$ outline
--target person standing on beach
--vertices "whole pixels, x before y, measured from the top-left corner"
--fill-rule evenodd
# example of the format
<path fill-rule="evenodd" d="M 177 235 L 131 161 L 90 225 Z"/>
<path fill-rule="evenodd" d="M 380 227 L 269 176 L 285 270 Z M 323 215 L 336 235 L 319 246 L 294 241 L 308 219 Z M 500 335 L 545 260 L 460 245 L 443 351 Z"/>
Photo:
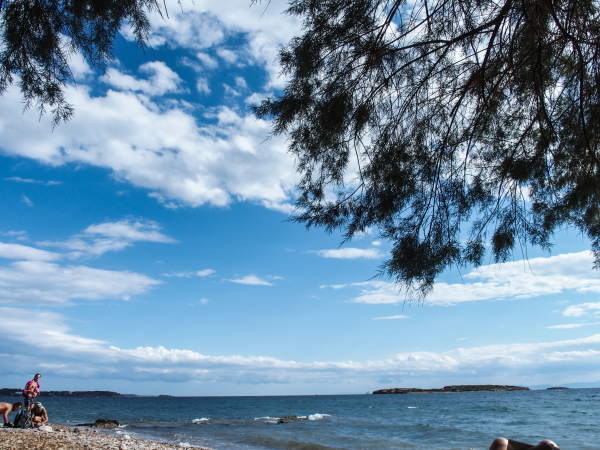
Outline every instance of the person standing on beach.
<path fill-rule="evenodd" d="M 25 386 L 22 396 L 25 400 L 25 408 L 29 413 L 33 405 L 34 398 L 40 395 L 40 389 L 39 379 L 41 378 L 41 374 L 37 373 L 34 377 L 34 379 L 29 381 Z"/>
<path fill-rule="evenodd" d="M 15 412 L 22 408 L 22 403 L 20 402 L 13 403 L 12 405 L 9 403 L 2 403 L 4 402 L 0 403 L 0 414 L 2 414 L 4 419 L 4 426 L 7 427 L 11 427 L 14 425 L 13 424 L 9 422 L 8 417 L 9 412 Z"/>

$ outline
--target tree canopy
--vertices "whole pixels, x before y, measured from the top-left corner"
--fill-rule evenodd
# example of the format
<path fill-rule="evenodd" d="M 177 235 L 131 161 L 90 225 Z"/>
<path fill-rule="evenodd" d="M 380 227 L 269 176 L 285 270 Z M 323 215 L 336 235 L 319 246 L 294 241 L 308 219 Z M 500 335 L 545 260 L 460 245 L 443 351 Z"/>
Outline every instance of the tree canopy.
<path fill-rule="evenodd" d="M 63 90 L 69 80 L 73 79 L 69 66 L 69 58 L 78 51 L 95 67 L 104 70 L 107 62 L 113 60 L 113 46 L 116 35 L 125 20 L 129 22 L 139 45 L 143 47 L 150 30 L 147 12 L 155 11 L 161 14 L 161 6 L 157 0 L 0 0 L 0 95 L 16 80 L 22 92 L 25 109 L 35 106 L 42 115 L 49 106 L 53 117 L 53 125 L 70 119 L 73 114 L 73 107 L 66 102 Z"/>
<path fill-rule="evenodd" d="M 273 118 L 273 134 L 286 134 L 301 176 L 295 221 L 329 230 L 342 229 L 347 240 L 371 226 L 393 243 L 391 258 L 382 265 L 381 272 L 394 277 L 409 293 L 424 296 L 432 289 L 436 276 L 450 266 L 481 265 L 487 253 L 497 262 L 506 261 L 518 247 L 525 253 L 528 244 L 550 249 L 555 230 L 572 225 L 590 239 L 597 269 L 600 261 L 600 189 L 599 138 L 600 134 L 599 71 L 600 20 L 598 0 L 415 0 L 294 0 L 287 12 L 303 19 L 303 33 L 280 49 L 279 60 L 286 82 L 284 91 L 253 108 L 258 117 Z"/>

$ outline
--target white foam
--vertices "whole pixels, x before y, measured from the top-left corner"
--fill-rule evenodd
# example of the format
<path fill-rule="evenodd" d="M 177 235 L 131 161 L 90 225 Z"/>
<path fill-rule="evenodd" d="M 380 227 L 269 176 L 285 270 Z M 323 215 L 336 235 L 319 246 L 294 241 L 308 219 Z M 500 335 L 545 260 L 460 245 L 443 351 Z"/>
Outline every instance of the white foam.
<path fill-rule="evenodd" d="M 307 419 L 307 416 L 298 416 L 298 419 Z"/>
<path fill-rule="evenodd" d="M 264 416 L 266 417 L 257 417 L 253 419 L 255 420 L 278 420 L 278 418 L 274 417 Z"/>
<path fill-rule="evenodd" d="M 132 438 L 128 435 L 123 435 L 123 436 L 122 438 L 126 440 L 128 440 Z"/>
<path fill-rule="evenodd" d="M 331 415 L 325 414 L 314 414 L 308 416 L 308 420 L 312 420 L 311 421 L 323 419 L 324 417 L 328 417 Z"/>
<path fill-rule="evenodd" d="M 202 418 L 198 419 L 194 419 L 193 418 L 192 423 L 199 423 L 208 422 L 209 420 L 209 418 Z"/>
<path fill-rule="evenodd" d="M 418 407 L 408 407 L 408 409 L 418 409 Z"/>
<path fill-rule="evenodd" d="M 180 442 L 179 445 L 181 447 L 191 447 L 191 444 L 187 442 Z"/>

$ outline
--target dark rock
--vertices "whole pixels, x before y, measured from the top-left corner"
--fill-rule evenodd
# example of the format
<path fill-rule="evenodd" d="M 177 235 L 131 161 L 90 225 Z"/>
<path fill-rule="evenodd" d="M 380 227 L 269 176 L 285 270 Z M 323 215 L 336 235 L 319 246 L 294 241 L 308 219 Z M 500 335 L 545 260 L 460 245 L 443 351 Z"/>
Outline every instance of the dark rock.
<path fill-rule="evenodd" d="M 98 419 L 93 423 L 89 423 L 77 424 L 76 426 L 82 427 L 83 426 L 98 428 L 118 427 L 120 424 L 117 420 L 109 419 Z"/>
<path fill-rule="evenodd" d="M 287 416 L 280 418 L 277 423 L 287 423 L 291 421 L 300 420 L 306 420 L 307 418 L 308 417 L 290 416 Z"/>

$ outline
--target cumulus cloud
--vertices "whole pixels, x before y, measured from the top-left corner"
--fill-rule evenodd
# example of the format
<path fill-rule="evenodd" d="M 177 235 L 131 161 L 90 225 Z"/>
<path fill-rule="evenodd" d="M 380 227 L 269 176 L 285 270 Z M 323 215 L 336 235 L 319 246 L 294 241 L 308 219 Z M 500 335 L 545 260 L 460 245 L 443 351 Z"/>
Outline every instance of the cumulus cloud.
<path fill-rule="evenodd" d="M 273 284 L 269 282 L 254 275 L 249 275 L 247 276 L 246 276 L 234 279 L 230 279 L 229 281 L 234 283 L 250 285 L 267 285 L 269 286 Z"/>
<path fill-rule="evenodd" d="M 532 384 L 577 382 L 583 376 L 594 376 L 598 373 L 597 360 L 600 350 L 600 334 L 578 339 L 538 343 L 493 345 L 468 348 L 458 348 L 441 353 L 420 351 L 397 353 L 385 359 L 365 361 L 325 361 L 303 362 L 283 360 L 268 356 L 213 356 L 190 350 L 143 346 L 129 349 L 99 340 L 90 339 L 73 334 L 65 323 L 65 318 L 59 314 L 40 311 L 1 307 L 0 312 L 6 326 L 0 327 L 0 374 L 6 373 L 22 362 L 32 364 L 28 357 L 35 349 L 36 359 L 35 364 L 53 364 L 47 370 L 64 377 L 99 376 L 109 378 L 181 381 L 232 381 L 244 383 L 294 383 L 356 379 L 402 378 L 413 383 L 420 380 L 459 377 L 464 380 L 476 379 L 480 382 L 506 382 L 506 373 L 510 373 L 511 383 Z M 22 330 L 34 322 L 38 338 L 34 343 Z"/>
<path fill-rule="evenodd" d="M 559 293 L 566 291 L 572 291 L 580 293 L 600 292 L 600 273 L 592 269 L 593 265 L 593 255 L 588 251 L 559 255 L 546 258 L 535 258 L 529 260 L 483 266 L 465 275 L 465 283 L 450 284 L 439 281 L 426 301 L 431 304 L 449 305 L 461 302 L 488 300 L 519 299 Z M 380 281 L 353 284 L 361 288 L 361 294 L 353 300 L 360 303 L 379 304 L 388 304 L 404 302 L 405 297 L 399 294 L 397 286 L 393 283 Z M 594 303 L 569 307 L 564 314 L 573 316 L 582 315 L 585 311 L 597 309 Z"/>
<path fill-rule="evenodd" d="M 196 272 L 196 276 L 201 277 L 206 277 L 212 275 L 216 273 L 216 271 L 211 269 L 205 269 Z"/>
<path fill-rule="evenodd" d="M 164 243 L 176 243 L 177 241 L 159 232 L 161 228 L 155 221 L 138 221 L 127 219 L 115 222 L 107 222 L 89 226 L 82 233 L 89 235 L 99 235 L 114 238 L 122 238 L 133 241 L 142 241 Z"/>
<path fill-rule="evenodd" d="M 127 91 L 138 91 L 153 96 L 158 96 L 173 92 L 177 92 L 182 81 L 178 74 L 168 67 L 164 62 L 158 61 L 154 61 L 143 64 L 138 68 L 140 72 L 147 75 L 147 79 L 140 79 L 121 72 L 115 68 L 109 68 L 101 80 L 115 88 Z"/>
<path fill-rule="evenodd" d="M 80 84 L 77 90 L 70 88 L 66 91 L 67 100 L 75 106 L 77 112 L 73 120 L 52 130 L 47 115 L 40 120 L 34 110 L 23 114 L 18 90 L 13 87 L 4 96 L 0 119 L 1 147 L 5 154 L 29 158 L 54 167 L 70 163 L 85 164 L 109 169 L 116 178 L 146 189 L 162 198 L 167 206 L 186 205 L 195 207 L 208 203 L 217 206 L 226 206 L 235 201 L 251 201 L 272 209 L 289 211 L 297 177 L 283 137 L 264 141 L 270 130 L 269 124 L 247 113 L 241 114 L 227 107 L 217 108 L 209 118 L 211 123 L 201 126 L 189 111 L 168 105 L 160 105 L 134 92 L 118 92 L 110 90 L 103 96 L 92 96 L 89 87 Z"/>
<path fill-rule="evenodd" d="M 63 266 L 53 263 L 37 261 L 18 261 L 0 269 L 0 302 L 39 304 L 64 304 L 74 300 L 86 300 L 119 299 L 128 300 L 131 296 L 141 294 L 160 284 L 160 282 L 144 275 L 127 271 L 113 271 L 73 265 Z"/>
<path fill-rule="evenodd" d="M 68 257 L 72 259 L 83 257 L 96 257 L 110 251 L 120 251 L 132 245 L 136 241 L 141 241 L 161 243 L 177 243 L 178 241 L 159 232 L 161 228 L 155 221 L 124 219 L 119 221 L 90 225 L 80 234 L 72 237 L 65 241 L 40 241 L 39 245 L 69 250 Z"/>
<path fill-rule="evenodd" d="M 595 303 L 586 303 L 575 305 L 569 306 L 563 313 L 563 315 L 568 316 L 577 317 L 582 316 L 588 314 L 600 315 L 600 301 Z"/>
<path fill-rule="evenodd" d="M 16 244 L 8 244 L 0 242 L 0 258 L 15 260 L 38 261 L 49 262 L 58 260 L 62 258 L 62 255 L 55 253 L 27 246 Z"/>
<path fill-rule="evenodd" d="M 169 277 L 190 278 L 194 276 L 201 277 L 206 277 L 216 273 L 214 270 L 210 269 L 203 269 L 205 270 L 195 271 L 188 271 L 178 272 L 166 273 L 162 275 Z"/>
<path fill-rule="evenodd" d="M 319 256 L 326 258 L 347 259 L 357 259 L 361 258 L 368 259 L 377 259 L 385 256 L 376 249 L 370 249 L 348 248 L 344 248 L 342 249 L 338 249 L 320 250 L 316 252 Z"/>

